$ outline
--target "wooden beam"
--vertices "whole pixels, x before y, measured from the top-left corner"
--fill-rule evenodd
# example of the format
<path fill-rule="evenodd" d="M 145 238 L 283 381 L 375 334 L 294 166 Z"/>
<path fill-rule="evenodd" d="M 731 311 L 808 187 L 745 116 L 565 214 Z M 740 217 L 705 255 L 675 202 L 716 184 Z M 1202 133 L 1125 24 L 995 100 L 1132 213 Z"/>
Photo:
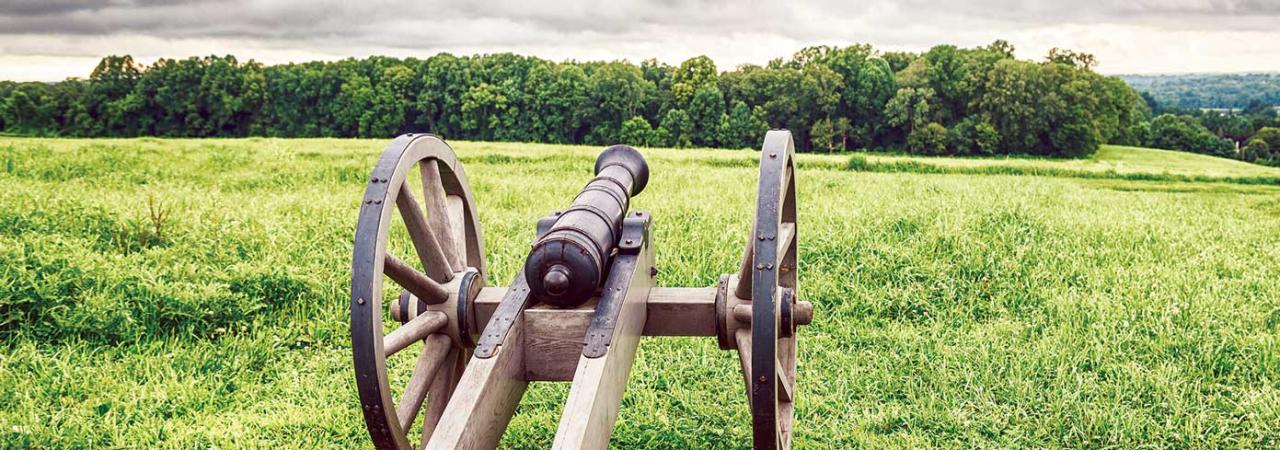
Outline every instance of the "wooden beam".
<path fill-rule="evenodd" d="M 715 336 L 715 306 L 716 286 L 701 288 L 652 288 L 646 304 L 648 320 L 645 321 L 644 336 Z"/>
<path fill-rule="evenodd" d="M 522 314 L 525 330 L 524 349 L 527 356 L 525 360 L 525 378 L 529 381 L 573 381 L 576 372 L 579 358 L 583 352 L 584 337 L 587 331 L 596 303 L 592 301 L 572 310 L 564 310 L 542 305 L 527 309 Z"/>
<path fill-rule="evenodd" d="M 476 450 L 496 448 L 527 386 L 524 376 L 524 354 L 521 342 L 523 338 L 523 323 L 515 320 L 501 345 L 497 347 L 495 355 L 488 358 L 471 358 L 453 395 L 442 413 L 440 422 L 435 428 L 424 450 Z"/>
<path fill-rule="evenodd" d="M 646 321 L 646 302 L 649 298 L 653 280 L 648 274 L 652 261 L 652 251 L 646 247 L 641 254 L 616 322 L 607 352 L 602 356 L 594 358 L 580 356 L 569 394 L 552 448 L 556 450 L 601 450 L 606 449 L 617 418 L 624 390 Z"/>
<path fill-rule="evenodd" d="M 715 336 L 715 288 L 667 288 L 655 287 L 650 289 L 646 305 L 648 319 L 643 330 L 643 336 Z M 475 326 L 482 327 L 487 323 L 506 292 L 506 287 L 485 287 L 474 302 Z M 594 311 L 593 307 L 568 310 L 558 310 L 561 319 L 575 323 L 587 323 Z M 472 329 L 472 333 L 478 333 L 482 330 Z M 578 315 L 586 318 L 581 320 Z"/>

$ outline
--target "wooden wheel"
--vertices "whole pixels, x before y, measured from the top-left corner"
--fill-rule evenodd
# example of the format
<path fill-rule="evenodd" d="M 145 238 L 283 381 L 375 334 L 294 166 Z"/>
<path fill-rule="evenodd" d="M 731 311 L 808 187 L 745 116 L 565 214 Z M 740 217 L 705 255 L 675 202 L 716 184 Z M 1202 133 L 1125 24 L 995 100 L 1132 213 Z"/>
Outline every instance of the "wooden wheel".
<path fill-rule="evenodd" d="M 736 280 L 734 296 L 745 301 L 739 308 L 750 307 L 750 317 L 740 317 L 750 325 L 750 330 L 740 329 L 735 332 L 736 346 L 740 352 L 747 381 L 753 420 L 753 440 L 755 449 L 790 449 L 794 408 L 796 361 L 796 323 L 807 323 L 812 310 L 797 311 L 797 239 L 794 167 L 794 147 L 790 132 L 783 130 L 774 130 L 767 133 L 762 150 L 755 221 L 752 234 L 744 252 L 743 265 Z"/>
<path fill-rule="evenodd" d="M 483 285 L 485 270 L 483 241 L 467 179 L 452 149 L 437 136 L 408 134 L 395 138 L 382 154 L 369 179 L 361 205 L 355 236 L 351 284 L 351 338 L 357 386 L 366 426 L 377 449 L 410 449 L 410 429 L 426 403 L 420 442 L 428 440 L 461 376 L 472 346 L 469 305 Z M 393 392 L 388 376 L 388 360 L 401 351 L 418 354 L 406 386 Z M 393 213 L 398 213 L 412 245 L 412 256 L 396 255 L 388 248 L 388 237 L 393 225 Z M 389 303 L 388 313 L 400 323 L 391 333 L 383 334 L 383 275 L 398 285 L 399 299 Z M 421 184 L 412 182 L 414 172 L 420 174 Z M 408 349 L 421 341 L 421 348 L 414 352 Z"/>

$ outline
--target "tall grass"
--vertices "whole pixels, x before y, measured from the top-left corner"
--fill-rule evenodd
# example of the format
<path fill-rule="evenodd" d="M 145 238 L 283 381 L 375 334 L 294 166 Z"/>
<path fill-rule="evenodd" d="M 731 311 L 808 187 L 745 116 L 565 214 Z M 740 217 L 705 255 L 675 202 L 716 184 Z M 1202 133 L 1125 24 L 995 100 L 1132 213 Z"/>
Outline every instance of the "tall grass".
<path fill-rule="evenodd" d="M 931 163 L 926 160 L 898 160 L 876 161 L 861 155 L 852 155 L 845 166 L 848 170 L 873 172 L 933 174 L 972 175 L 1004 175 L 1098 179 L 1116 179 L 1134 181 L 1152 181 L 1198 183 L 1224 183 L 1280 186 L 1280 176 L 1217 176 L 1173 173 L 1121 172 L 1112 169 L 1100 171 L 1037 166 L 997 165 L 951 166 Z"/>
<path fill-rule="evenodd" d="M 817 305 L 816 322 L 802 331 L 796 447 L 800 448 L 1268 448 L 1280 446 L 1280 225 L 1280 187 L 1193 179 L 1134 179 L 1018 172 L 929 172 L 935 169 L 842 170 L 844 158 L 805 157 L 800 172 L 801 296 Z M 0 448 L 358 448 L 368 446 L 352 382 L 345 299 L 354 220 L 365 178 L 384 142 L 343 140 L 0 140 L 0 309 Z M 633 206 L 654 213 L 660 285 L 704 287 L 735 268 L 750 225 L 756 171 L 752 153 L 651 150 L 652 180 Z M 741 448 L 750 440 L 750 421 L 734 355 L 718 350 L 712 339 L 662 338 L 643 341 L 611 445 L 628 449 Z M 456 142 L 477 199 L 493 283 L 505 283 L 519 268 L 538 217 L 565 204 L 591 175 L 592 148 Z M 502 446 L 517 449 L 549 448 L 567 388 L 563 385 L 535 385 L 526 396 Z"/>

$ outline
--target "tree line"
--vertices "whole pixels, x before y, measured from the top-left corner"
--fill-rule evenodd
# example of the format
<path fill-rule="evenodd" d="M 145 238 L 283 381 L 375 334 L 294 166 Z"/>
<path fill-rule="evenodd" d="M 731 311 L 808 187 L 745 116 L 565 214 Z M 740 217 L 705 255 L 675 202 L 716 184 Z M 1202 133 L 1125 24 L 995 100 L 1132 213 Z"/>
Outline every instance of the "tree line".
<path fill-rule="evenodd" d="M 1198 109 L 1248 109 L 1257 105 L 1280 105 L 1280 73 L 1243 73 L 1239 74 L 1175 74 L 1153 75 L 1120 75 L 1119 77 L 1141 92 L 1146 92 L 1162 104 L 1177 108 Z"/>
<path fill-rule="evenodd" d="M 425 59 L 377 57 L 269 66 L 228 56 L 163 59 L 144 67 L 128 56 L 104 57 L 87 78 L 51 83 L 0 82 L 0 130 L 23 135 L 225 137 L 256 136 L 301 137 L 385 137 L 407 132 L 432 132 L 456 139 L 588 144 L 630 143 L 639 146 L 755 148 L 768 128 L 790 128 L 802 150 L 882 149 L 914 153 L 963 155 L 1016 154 L 1075 157 L 1091 154 L 1103 143 L 1138 145 L 1150 143 L 1157 125 L 1149 101 L 1120 79 L 1096 74 L 1092 55 L 1056 49 L 1041 61 L 1018 60 L 1007 41 L 974 48 L 940 45 L 921 53 L 877 51 L 869 45 L 807 47 L 790 57 L 722 72 L 704 55 L 673 66 L 649 59 L 637 65 L 624 61 L 556 62 L 508 53 L 476 56 L 435 55 Z"/>
<path fill-rule="evenodd" d="M 1273 166 L 1280 166 L 1280 108 L 1258 102 L 1252 102 L 1245 109 L 1188 109 L 1164 104 L 1145 91 L 1141 93 L 1156 116 L 1151 122 L 1146 145 L 1151 147 L 1186 151 L 1236 159 Z"/>

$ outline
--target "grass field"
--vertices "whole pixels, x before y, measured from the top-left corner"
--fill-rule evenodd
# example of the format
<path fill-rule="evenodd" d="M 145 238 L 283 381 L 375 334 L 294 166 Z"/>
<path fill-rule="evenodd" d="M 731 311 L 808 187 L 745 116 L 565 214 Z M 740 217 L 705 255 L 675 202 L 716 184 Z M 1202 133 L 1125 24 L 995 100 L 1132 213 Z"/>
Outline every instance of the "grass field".
<path fill-rule="evenodd" d="M 864 155 L 802 155 L 799 174 L 801 295 L 817 306 L 817 317 L 801 338 L 796 448 L 1280 448 L 1280 186 L 1280 171 L 1195 155 L 1113 147 L 1086 161 L 933 159 Z M 355 216 L 367 175 L 385 140 L 55 140 L 0 138 L 0 448 L 362 448 L 368 446 L 355 395 L 347 332 L 347 281 Z M 654 213 L 660 285 L 706 286 L 736 266 L 752 215 L 756 154 L 743 151 L 648 150 L 653 176 L 633 207 Z M 734 355 L 718 350 L 713 338 L 643 341 L 612 444 L 627 449 L 741 448 L 750 441 L 749 418 Z M 521 263 L 537 218 L 566 203 L 589 177 L 596 147 L 457 142 L 480 209 L 492 280 L 508 280 Z M 504 449 L 548 448 L 568 386 L 536 385 L 529 391 L 504 441 Z M 938 168 L 1009 166 L 1025 168 L 1004 174 Z"/>
<path fill-rule="evenodd" d="M 1013 157 L 994 159 L 960 158 L 950 157 L 924 158 L 904 156 L 873 155 L 870 160 L 880 162 L 893 162 L 906 160 L 923 161 L 944 167 L 961 168 L 984 167 L 1014 167 L 1030 169 L 1055 169 L 1097 173 L 1134 174 L 1159 174 L 1212 177 L 1234 178 L 1263 177 L 1280 177 L 1280 169 L 1193 153 L 1155 149 L 1115 146 L 1103 146 L 1092 158 L 1075 160 L 1061 159 L 1037 159 L 1022 157 Z"/>

